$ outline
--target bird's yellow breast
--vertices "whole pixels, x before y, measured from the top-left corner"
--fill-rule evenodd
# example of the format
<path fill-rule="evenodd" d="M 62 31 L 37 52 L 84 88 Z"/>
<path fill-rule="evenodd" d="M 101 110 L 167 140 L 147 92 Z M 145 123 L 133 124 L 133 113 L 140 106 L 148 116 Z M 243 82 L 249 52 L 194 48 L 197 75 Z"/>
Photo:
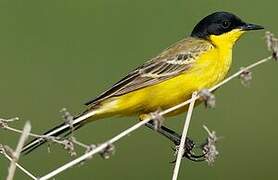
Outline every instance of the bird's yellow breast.
<path fill-rule="evenodd" d="M 199 56 L 195 58 L 195 62 L 192 67 L 175 77 L 154 85 L 140 89 L 118 97 L 115 97 L 107 101 L 102 109 L 108 114 L 127 115 L 135 115 L 147 113 L 155 111 L 159 109 L 165 109 L 173 106 L 185 101 L 191 97 L 191 95 L 194 91 L 198 91 L 205 88 L 210 88 L 219 82 L 224 79 L 230 68 L 232 60 L 232 46 L 241 34 L 237 31 L 232 34 L 225 34 L 221 36 L 210 37 L 211 42 L 207 51 L 203 52 Z M 172 114 L 173 115 L 186 110 L 186 108 L 184 108 Z"/>

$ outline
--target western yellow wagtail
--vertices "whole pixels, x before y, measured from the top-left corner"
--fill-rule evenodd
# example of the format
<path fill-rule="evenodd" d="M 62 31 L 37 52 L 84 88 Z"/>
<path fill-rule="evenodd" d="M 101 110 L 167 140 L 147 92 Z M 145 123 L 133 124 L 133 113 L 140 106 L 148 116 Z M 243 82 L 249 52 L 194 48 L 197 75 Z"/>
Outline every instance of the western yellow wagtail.
<path fill-rule="evenodd" d="M 190 99 L 193 92 L 212 87 L 219 82 L 224 79 L 230 68 L 232 60 L 232 52 L 233 46 L 245 31 L 264 29 L 258 25 L 246 23 L 232 13 L 224 12 L 215 12 L 202 19 L 194 28 L 190 36 L 174 44 L 163 51 L 158 55 L 132 71 L 106 91 L 94 99 L 86 103 L 87 107 L 86 111 L 73 120 L 72 125 L 64 123 L 43 134 L 49 136 L 58 136 L 62 134 L 78 128 L 89 122 L 107 117 L 118 116 L 129 116 L 134 115 L 143 116 L 148 113 L 169 108 L 187 100 Z M 23 152 L 29 152 L 47 141 L 45 138 L 37 138 L 25 146 Z M 171 136 L 180 137 L 175 132 L 163 126 L 160 132 L 166 136 Z M 169 115 L 174 115 L 186 111 L 188 107 L 184 107 Z"/>

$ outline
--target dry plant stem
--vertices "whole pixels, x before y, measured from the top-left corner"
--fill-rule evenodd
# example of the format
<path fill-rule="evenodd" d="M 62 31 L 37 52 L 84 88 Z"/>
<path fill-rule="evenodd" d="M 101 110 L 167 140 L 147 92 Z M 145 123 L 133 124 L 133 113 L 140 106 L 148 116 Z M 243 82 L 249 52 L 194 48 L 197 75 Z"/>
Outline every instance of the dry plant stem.
<path fill-rule="evenodd" d="M 86 149 L 90 148 L 90 146 L 83 143 L 77 140 L 73 137 L 72 136 L 71 140 L 73 143 L 81 147 Z"/>
<path fill-rule="evenodd" d="M 237 77 L 242 73 L 253 68 L 270 60 L 274 57 L 273 56 L 269 56 L 269 57 L 262 59 L 246 67 L 244 67 L 240 70 L 227 78 L 218 84 L 208 90 L 211 92 L 215 90 L 228 82 L 236 77 Z"/>
<path fill-rule="evenodd" d="M 78 164 L 83 161 L 102 151 L 104 149 L 111 144 L 115 143 L 115 142 L 131 133 L 145 124 L 149 121 L 152 120 L 148 118 L 148 119 L 141 121 L 128 129 L 119 134 L 106 142 L 98 146 L 92 150 L 85 154 L 64 165 L 57 169 L 42 177 L 38 180 L 46 180 L 51 178 L 69 168 L 73 166 Z"/>
<path fill-rule="evenodd" d="M 185 142 L 189 126 L 192 114 L 194 107 L 195 102 L 196 100 L 197 92 L 194 92 L 192 95 L 191 102 L 189 106 L 189 107 L 186 118 L 185 122 L 181 139 L 180 144 L 178 150 L 177 160 L 176 161 L 174 171 L 173 173 L 172 180 L 176 180 L 178 179 L 178 175 L 181 162 L 184 152 L 184 150 Z"/>
<path fill-rule="evenodd" d="M 9 126 L 5 126 L 4 129 L 9 130 L 13 132 L 15 132 L 21 134 L 23 133 L 23 131 L 18 129 L 13 128 Z M 41 137 L 44 138 L 50 137 L 48 136 L 41 135 L 35 134 L 30 132 L 29 135 L 30 136 L 37 138 Z"/>
<path fill-rule="evenodd" d="M 60 167 L 46 175 L 40 178 L 40 180 L 46 180 L 51 178 L 69 168 L 87 159 L 100 152 L 108 146 L 119 140 L 137 129 L 144 125 L 151 120 L 153 120 L 149 117 L 122 132 L 113 138 L 102 144 L 98 146 L 94 149 L 81 156 L 66 164 Z M 208 90 L 211 92 L 222 86 L 231 80 L 237 77 L 243 72 L 247 70 L 251 69 L 272 59 L 273 55 L 268 57 L 260 60 L 244 68 L 243 68 L 218 84 Z M 169 113 L 181 108 L 189 104 L 193 101 L 194 101 L 200 97 L 201 96 L 197 95 L 194 100 L 190 99 L 182 103 L 170 108 L 160 112 L 160 113 L 157 115 L 162 116 Z"/>
<path fill-rule="evenodd" d="M 60 140 L 53 136 L 41 135 L 35 134 L 30 132 L 29 135 L 29 136 L 37 138 L 44 138 L 49 140 L 50 141 L 54 142 L 58 144 L 62 144 L 62 145 L 64 144 L 63 140 Z M 16 133 L 21 134 L 23 133 L 23 131 L 9 126 L 5 126 L 4 129 L 9 130 Z M 79 146 L 84 148 L 88 148 L 89 146 L 76 140 L 73 140 L 72 142 Z"/>
<path fill-rule="evenodd" d="M 37 178 L 27 170 L 19 164 L 17 163 L 16 162 L 16 166 L 24 173 L 28 176 L 32 178 L 33 180 L 37 180 Z M 14 160 L 9 156 L 6 154 L 3 155 L 10 161 Z"/>
<path fill-rule="evenodd" d="M 7 180 L 13 180 L 13 179 L 15 172 L 16 168 L 16 164 L 19 158 L 20 154 L 25 142 L 27 139 L 31 130 L 31 124 L 27 121 L 24 126 L 23 131 L 18 143 L 16 150 L 13 154 L 13 155 L 9 169 L 8 173 Z"/>

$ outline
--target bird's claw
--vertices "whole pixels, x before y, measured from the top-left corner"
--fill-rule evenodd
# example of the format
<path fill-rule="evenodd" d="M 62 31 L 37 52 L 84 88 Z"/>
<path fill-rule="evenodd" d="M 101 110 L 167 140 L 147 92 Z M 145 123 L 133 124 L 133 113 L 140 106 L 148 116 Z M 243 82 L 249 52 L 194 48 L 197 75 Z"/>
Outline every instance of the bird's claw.
<path fill-rule="evenodd" d="M 188 138 L 186 138 L 186 141 L 184 147 L 184 151 L 183 158 L 186 158 L 192 161 L 196 162 L 200 162 L 205 161 L 205 157 L 207 153 L 203 151 L 203 154 L 197 155 L 195 155 L 194 151 L 193 151 L 196 146 L 193 140 L 192 140 Z M 174 147 L 173 149 L 175 152 L 176 155 L 177 153 L 177 152 L 179 148 L 179 147 L 177 144 L 175 149 Z M 175 160 L 170 163 L 174 163 L 177 161 Z M 203 150 L 201 147 L 197 147 L 200 148 Z"/>

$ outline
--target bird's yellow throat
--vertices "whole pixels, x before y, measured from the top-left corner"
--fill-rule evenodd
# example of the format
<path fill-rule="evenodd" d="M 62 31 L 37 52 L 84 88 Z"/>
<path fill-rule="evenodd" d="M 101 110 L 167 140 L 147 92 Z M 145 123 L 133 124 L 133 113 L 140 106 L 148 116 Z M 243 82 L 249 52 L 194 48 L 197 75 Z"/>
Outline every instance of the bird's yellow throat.
<path fill-rule="evenodd" d="M 214 44 L 217 48 L 226 48 L 231 49 L 238 39 L 243 35 L 245 31 L 243 31 L 240 29 L 235 29 L 231 31 L 230 32 L 224 33 L 220 35 L 211 35 L 210 34 L 209 39 L 213 45 Z"/>

